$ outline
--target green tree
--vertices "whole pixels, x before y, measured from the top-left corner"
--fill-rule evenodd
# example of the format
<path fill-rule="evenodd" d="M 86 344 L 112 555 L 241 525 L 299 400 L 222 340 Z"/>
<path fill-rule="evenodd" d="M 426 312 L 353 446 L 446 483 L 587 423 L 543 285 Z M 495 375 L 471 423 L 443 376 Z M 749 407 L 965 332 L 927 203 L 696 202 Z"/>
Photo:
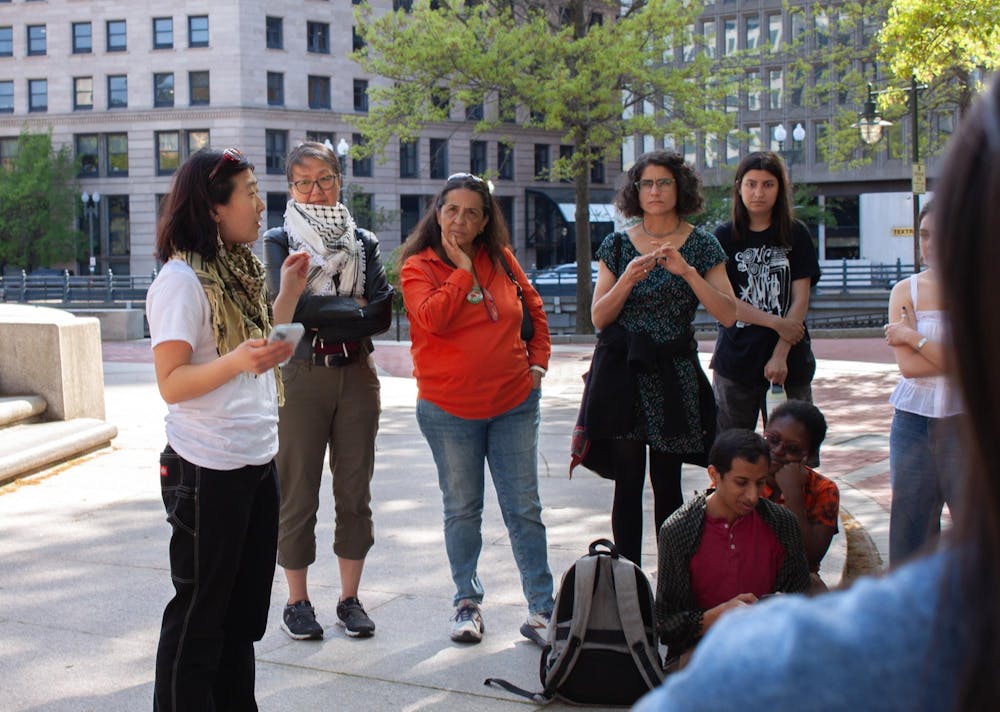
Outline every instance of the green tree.
<path fill-rule="evenodd" d="M 968 108 L 975 93 L 980 90 L 983 73 L 1000 68 L 1000 3 L 984 0 L 893 0 L 888 10 L 887 20 L 878 35 L 878 55 L 898 82 L 908 82 L 911 76 L 928 85 L 945 84 L 950 88 L 962 114 Z"/>
<path fill-rule="evenodd" d="M 34 135 L 23 129 L 19 136 L 16 155 L 10 163 L 0 168 L 0 271 L 9 265 L 19 266 L 30 272 L 36 268 L 76 260 L 82 248 L 82 233 L 75 228 L 75 211 L 79 202 L 75 187 L 75 164 L 69 148 L 65 145 L 56 150 L 53 146 L 50 132 Z"/>
<path fill-rule="evenodd" d="M 356 24 L 366 44 L 354 57 L 369 72 L 389 80 L 372 88 L 370 113 L 357 121 L 367 145 L 351 147 L 355 155 L 378 153 L 395 135 L 404 141 L 418 136 L 423 125 L 448 121 L 450 98 L 465 106 L 483 104 L 488 107 L 475 130 L 497 130 L 520 109 L 523 124 L 559 133 L 561 142 L 573 146 L 572 154 L 555 161 L 548 177 L 571 180 L 575 189 L 576 258 L 579 274 L 588 274 L 592 250 L 589 217 L 589 171 L 595 162 L 618 157 L 624 138 L 639 135 L 671 136 L 678 142 L 692 138 L 697 130 L 726 135 L 732 122 L 723 110 L 728 78 L 705 53 L 695 53 L 684 62 L 676 61 L 678 49 L 701 41 L 690 34 L 703 4 L 684 0 L 648 0 L 627 5 L 611 0 L 482 0 L 474 3 L 463 0 L 415 0 L 411 10 L 377 15 L 366 3 L 356 9 Z M 577 280 L 577 332 L 593 332 L 590 314 L 592 286 L 589 280 Z M 653 112 L 641 110 L 650 104 L 658 108 Z"/>

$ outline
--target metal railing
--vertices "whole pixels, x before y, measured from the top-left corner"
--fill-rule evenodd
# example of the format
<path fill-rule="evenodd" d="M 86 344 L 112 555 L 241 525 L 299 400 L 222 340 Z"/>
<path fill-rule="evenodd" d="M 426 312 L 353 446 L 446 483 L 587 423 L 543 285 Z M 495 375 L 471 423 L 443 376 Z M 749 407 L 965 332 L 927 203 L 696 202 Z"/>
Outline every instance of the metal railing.
<path fill-rule="evenodd" d="M 827 262 L 823 265 L 823 273 L 817 287 L 823 291 L 839 291 L 845 293 L 855 291 L 890 290 L 897 282 L 913 273 L 913 264 L 903 264 L 899 259 L 894 263 L 874 263 L 868 264 L 855 262 L 844 259 L 838 264 Z"/>
<path fill-rule="evenodd" d="M 95 304 L 118 306 L 144 301 L 149 287 L 156 276 L 155 272 L 148 276 L 116 275 L 109 270 L 105 275 L 70 275 L 67 270 L 61 275 L 28 275 L 22 270 L 20 275 L 10 276 L 0 276 L 0 301 L 4 302 L 61 304 Z"/>

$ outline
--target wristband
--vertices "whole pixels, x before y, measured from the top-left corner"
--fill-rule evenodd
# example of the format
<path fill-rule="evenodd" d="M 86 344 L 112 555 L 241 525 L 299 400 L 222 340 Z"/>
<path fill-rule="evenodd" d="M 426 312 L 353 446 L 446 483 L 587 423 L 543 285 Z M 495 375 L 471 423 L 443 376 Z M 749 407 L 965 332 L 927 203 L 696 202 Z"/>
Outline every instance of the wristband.
<path fill-rule="evenodd" d="M 529 371 L 538 373 L 542 377 L 546 376 L 547 370 L 539 365 L 529 365 Z"/>
<path fill-rule="evenodd" d="M 928 337 L 922 337 L 917 343 L 914 347 L 916 352 L 920 352 L 923 347 L 925 346 L 928 341 Z"/>

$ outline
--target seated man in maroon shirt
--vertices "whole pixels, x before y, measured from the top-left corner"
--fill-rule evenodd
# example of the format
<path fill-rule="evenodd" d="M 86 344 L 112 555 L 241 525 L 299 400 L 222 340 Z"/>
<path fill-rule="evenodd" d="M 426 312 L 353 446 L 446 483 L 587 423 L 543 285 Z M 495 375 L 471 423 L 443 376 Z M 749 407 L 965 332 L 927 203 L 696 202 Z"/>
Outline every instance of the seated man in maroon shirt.
<path fill-rule="evenodd" d="M 791 511 L 760 496 L 770 473 L 770 448 L 761 436 L 749 430 L 735 429 L 720 433 L 709 454 L 708 472 L 714 488 L 688 502 L 666 519 L 659 533 L 656 608 L 657 630 L 662 642 L 668 646 L 668 661 L 690 650 L 720 616 L 732 609 L 749 605 L 768 594 L 806 592 L 810 579 L 798 521 Z"/>

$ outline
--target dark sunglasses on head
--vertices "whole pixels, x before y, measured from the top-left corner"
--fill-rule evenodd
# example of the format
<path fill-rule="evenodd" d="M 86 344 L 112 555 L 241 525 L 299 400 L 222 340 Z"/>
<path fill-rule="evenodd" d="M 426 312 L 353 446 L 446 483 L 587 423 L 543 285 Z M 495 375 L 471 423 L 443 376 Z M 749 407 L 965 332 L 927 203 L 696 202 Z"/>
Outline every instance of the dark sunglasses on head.
<path fill-rule="evenodd" d="M 246 157 L 238 148 L 230 147 L 224 150 L 220 158 L 209 174 L 208 179 L 209 183 L 213 182 L 223 167 L 228 163 L 232 163 L 239 164 L 248 162 Z"/>

